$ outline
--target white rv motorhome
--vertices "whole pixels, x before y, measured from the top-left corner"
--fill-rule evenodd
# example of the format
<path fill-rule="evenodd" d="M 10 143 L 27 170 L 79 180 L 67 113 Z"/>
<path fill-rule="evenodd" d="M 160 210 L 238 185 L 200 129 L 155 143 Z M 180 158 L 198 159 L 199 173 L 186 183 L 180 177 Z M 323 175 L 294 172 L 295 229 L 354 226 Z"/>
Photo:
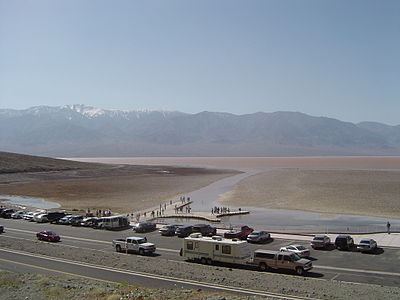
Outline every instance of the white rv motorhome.
<path fill-rule="evenodd" d="M 199 261 L 204 264 L 212 264 L 212 261 L 239 264 L 245 264 L 251 259 L 251 252 L 247 241 L 244 241 L 232 239 L 226 239 L 220 236 L 204 237 L 199 233 L 194 233 L 183 240 L 183 247 L 181 250 L 181 256 L 185 257 L 190 260 L 194 260 Z"/>

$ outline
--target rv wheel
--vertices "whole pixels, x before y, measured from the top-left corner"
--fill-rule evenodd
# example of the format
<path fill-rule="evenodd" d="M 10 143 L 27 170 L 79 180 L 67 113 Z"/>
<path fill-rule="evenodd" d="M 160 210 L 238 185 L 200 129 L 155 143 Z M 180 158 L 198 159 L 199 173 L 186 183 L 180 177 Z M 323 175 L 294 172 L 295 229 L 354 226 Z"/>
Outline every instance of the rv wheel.
<path fill-rule="evenodd" d="M 207 259 L 207 264 L 210 265 L 214 264 L 213 263 L 212 259 L 210 258 Z"/>
<path fill-rule="evenodd" d="M 206 258 L 202 257 L 200 261 L 202 264 L 206 264 L 207 262 Z"/>

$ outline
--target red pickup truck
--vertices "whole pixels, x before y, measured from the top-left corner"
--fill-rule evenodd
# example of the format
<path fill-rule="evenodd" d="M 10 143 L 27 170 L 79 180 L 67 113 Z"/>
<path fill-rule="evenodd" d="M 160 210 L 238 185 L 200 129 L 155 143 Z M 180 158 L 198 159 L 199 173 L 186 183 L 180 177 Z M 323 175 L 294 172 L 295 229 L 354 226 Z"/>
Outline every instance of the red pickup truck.
<path fill-rule="evenodd" d="M 227 238 L 234 239 L 232 238 L 242 239 L 246 239 L 248 235 L 254 231 L 254 229 L 249 227 L 246 225 L 245 225 L 238 228 L 234 228 L 224 233 L 224 237 Z"/>

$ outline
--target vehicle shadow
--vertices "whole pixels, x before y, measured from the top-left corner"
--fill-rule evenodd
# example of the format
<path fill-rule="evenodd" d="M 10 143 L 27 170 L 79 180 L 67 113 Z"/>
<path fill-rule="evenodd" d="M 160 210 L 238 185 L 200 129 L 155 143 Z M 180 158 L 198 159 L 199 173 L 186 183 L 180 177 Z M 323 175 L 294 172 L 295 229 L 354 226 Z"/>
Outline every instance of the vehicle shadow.
<path fill-rule="evenodd" d="M 377 248 L 376 249 L 372 251 L 368 251 L 362 252 L 363 254 L 372 255 L 380 255 L 384 253 L 384 249 L 379 247 Z"/>
<path fill-rule="evenodd" d="M 271 239 L 264 240 L 260 242 L 255 242 L 247 241 L 251 244 L 257 244 L 264 245 L 272 243 L 274 240 L 273 238 L 269 238 Z"/>
<path fill-rule="evenodd" d="M 324 251 L 326 252 L 335 250 L 336 248 L 334 244 L 329 244 L 328 246 L 324 247 L 313 248 L 313 250 L 318 251 Z"/>
<path fill-rule="evenodd" d="M 313 261 L 319 260 L 317 258 L 309 256 L 309 257 L 306 258 L 310 260 Z"/>
<path fill-rule="evenodd" d="M 259 270 L 258 266 L 249 264 L 244 265 L 240 264 L 236 264 L 217 262 L 214 261 L 212 264 L 213 266 L 221 268 L 225 268 L 230 270 L 235 269 L 242 269 L 260 272 L 261 273 L 267 273 L 284 274 L 302 277 L 317 278 L 322 278 L 324 275 L 320 273 L 308 271 L 309 272 L 304 272 L 303 275 L 298 275 L 294 270 L 282 269 L 275 269 L 269 268 L 265 271 Z M 184 260 L 191 263 L 199 263 L 200 265 L 200 262 L 195 260 Z"/>

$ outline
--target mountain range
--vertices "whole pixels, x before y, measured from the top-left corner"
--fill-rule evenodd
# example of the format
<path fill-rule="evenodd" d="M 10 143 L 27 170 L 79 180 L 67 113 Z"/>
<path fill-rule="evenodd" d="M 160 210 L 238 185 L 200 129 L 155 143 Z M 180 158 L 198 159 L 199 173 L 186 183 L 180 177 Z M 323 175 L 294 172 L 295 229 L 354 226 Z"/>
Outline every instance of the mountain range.
<path fill-rule="evenodd" d="M 338 155 L 400 155 L 400 125 L 394 126 L 373 122 L 351 123 L 325 117 L 316 117 L 297 112 L 256 113 L 240 115 L 216 112 L 203 112 L 192 114 L 175 111 L 157 111 L 147 110 L 137 111 L 107 110 L 81 105 L 68 105 L 60 107 L 40 106 L 22 110 L 0 109 L 0 151 L 14 152 L 37 155 L 63 157 L 107 157 L 130 156 L 315 156 Z"/>

